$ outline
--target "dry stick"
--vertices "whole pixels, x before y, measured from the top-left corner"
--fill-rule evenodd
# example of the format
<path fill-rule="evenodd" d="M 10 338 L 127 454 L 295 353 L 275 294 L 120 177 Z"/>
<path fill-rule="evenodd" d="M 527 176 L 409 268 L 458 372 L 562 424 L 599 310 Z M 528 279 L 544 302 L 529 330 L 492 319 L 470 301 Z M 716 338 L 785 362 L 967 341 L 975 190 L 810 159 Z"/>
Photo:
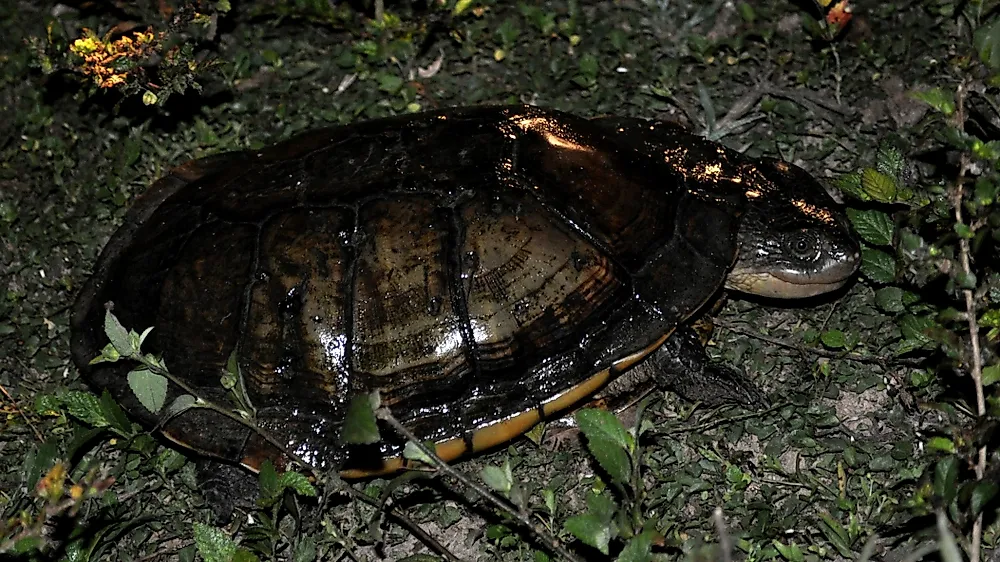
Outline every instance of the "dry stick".
<path fill-rule="evenodd" d="M 963 289 L 963 294 L 966 307 L 966 315 L 972 350 L 972 366 L 971 373 L 976 391 L 977 413 L 981 419 L 986 413 L 984 393 L 982 381 L 982 362 L 980 350 L 979 331 L 975 298 L 971 289 Z M 959 169 L 952 193 L 952 204 L 954 209 L 956 224 L 964 224 L 962 210 L 964 177 L 969 165 L 968 155 L 962 152 Z M 970 562 L 979 562 L 980 556 L 983 521 L 981 512 L 974 522 L 970 551 Z M 964 99 L 966 94 L 967 84 L 963 82 L 956 90 L 956 121 L 958 129 L 964 132 Z M 959 258 L 961 268 L 967 279 L 971 278 L 970 253 L 968 238 L 960 237 L 959 242 L 960 253 Z M 986 450 L 985 446 L 978 449 L 978 459 L 975 469 L 977 480 L 983 480 L 986 466 Z"/>
<path fill-rule="evenodd" d="M 33 432 L 38 442 L 43 443 L 45 440 L 37 428 L 16 402 L 4 386 L 0 384 L 0 390 L 12 404 L 15 410 L 22 417 Z"/>
<path fill-rule="evenodd" d="M 884 367 L 890 364 L 897 364 L 911 366 L 920 366 L 924 360 L 917 358 L 902 358 L 866 355 L 853 352 L 837 352 L 786 341 L 746 329 L 736 324 L 720 319 L 713 319 L 715 324 L 740 334 L 755 338 L 770 343 L 805 353 L 810 353 L 822 357 L 836 359 L 845 359 L 864 363 L 877 364 Z"/>
<path fill-rule="evenodd" d="M 323 474 L 319 469 L 290 450 L 266 431 L 251 420 L 247 419 L 200 396 L 197 391 L 158 365 L 143 361 L 144 355 L 131 359 L 137 359 L 153 372 L 165 377 L 201 402 L 200 406 L 209 409 L 239 423 L 259 435 L 279 451 L 311 473 L 317 481 L 323 480 Z M 406 527 L 419 539 L 446 558 L 451 562 L 461 562 L 458 558 L 403 513 L 394 508 L 389 513 Z M 341 480 L 337 477 L 338 488 L 354 498 L 380 509 L 379 503 Z"/>
<path fill-rule="evenodd" d="M 722 556 L 722 562 L 732 562 L 732 540 L 728 532 L 721 507 L 716 507 L 713 513 L 713 517 L 719 536 L 719 546 Z"/>
<path fill-rule="evenodd" d="M 519 508 L 514 510 L 506 502 L 459 471 L 452 467 L 438 456 L 395 418 L 387 408 L 381 408 L 376 411 L 376 416 L 390 424 L 393 428 L 411 442 L 425 455 L 431 460 L 433 465 L 440 471 L 446 473 L 473 490 L 503 511 L 512 515 L 523 525 L 531 530 L 538 538 L 542 539 L 547 547 L 567 560 L 574 562 L 584 562 L 584 560 L 567 550 L 558 538 L 531 519 L 530 515 Z"/>

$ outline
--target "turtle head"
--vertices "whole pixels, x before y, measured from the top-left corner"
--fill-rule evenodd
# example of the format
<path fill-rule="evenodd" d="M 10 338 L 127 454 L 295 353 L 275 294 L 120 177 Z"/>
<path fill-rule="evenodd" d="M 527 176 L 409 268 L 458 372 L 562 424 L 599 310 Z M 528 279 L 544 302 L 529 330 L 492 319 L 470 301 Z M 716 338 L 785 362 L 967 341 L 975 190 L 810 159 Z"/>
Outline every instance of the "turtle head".
<path fill-rule="evenodd" d="M 829 292 L 844 286 L 860 265 L 860 247 L 839 207 L 818 182 L 802 169 L 785 162 L 763 158 L 756 167 L 763 181 L 752 181 L 747 191 L 748 206 L 740 224 L 738 258 L 726 281 L 727 288 L 750 294 L 783 299 L 804 298 Z"/>

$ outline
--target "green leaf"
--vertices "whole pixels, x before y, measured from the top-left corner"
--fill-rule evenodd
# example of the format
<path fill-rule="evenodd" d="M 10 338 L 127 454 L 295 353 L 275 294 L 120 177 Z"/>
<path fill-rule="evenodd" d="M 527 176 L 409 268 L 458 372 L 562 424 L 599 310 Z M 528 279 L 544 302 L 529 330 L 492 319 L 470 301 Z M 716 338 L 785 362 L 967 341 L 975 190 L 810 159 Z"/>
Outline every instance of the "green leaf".
<path fill-rule="evenodd" d="M 483 468 L 481 472 L 481 477 L 488 487 L 506 496 L 510 491 L 513 484 L 513 481 L 509 465 L 509 462 L 505 462 L 505 467 L 501 467 L 490 465 Z"/>
<path fill-rule="evenodd" d="M 866 194 L 861 184 L 861 174 L 858 172 L 852 172 L 839 177 L 836 182 L 838 188 L 844 193 L 862 201 L 870 201 L 871 197 Z"/>
<path fill-rule="evenodd" d="M 205 562 L 232 562 L 237 550 L 237 545 L 225 532 L 220 529 L 197 522 L 193 522 L 193 527 L 195 543 L 199 554 L 204 558 Z"/>
<path fill-rule="evenodd" d="M 873 168 L 866 168 L 862 171 L 861 178 L 861 186 L 865 193 L 874 200 L 883 203 L 891 203 L 896 201 L 898 188 L 897 183 L 895 179 Z"/>
<path fill-rule="evenodd" d="M 605 521 L 611 521 L 615 515 L 617 507 L 613 499 L 606 493 L 598 493 L 591 491 L 586 496 L 586 503 L 589 512 Z"/>
<path fill-rule="evenodd" d="M 821 336 L 822 343 L 828 347 L 835 349 L 840 349 L 846 347 L 846 340 L 843 332 L 839 330 L 831 330 L 824 332 Z"/>
<path fill-rule="evenodd" d="M 174 400 L 170 405 L 166 413 L 171 416 L 178 415 L 195 406 L 198 400 L 194 396 L 187 394 L 183 394 L 174 399 Z"/>
<path fill-rule="evenodd" d="M 996 18 L 982 25 L 974 31 L 973 42 L 974 46 L 982 62 L 986 64 L 994 73 L 1000 70 L 1000 18 Z"/>
<path fill-rule="evenodd" d="M 904 156 L 897 148 L 885 142 L 878 147 L 876 154 L 876 169 L 881 172 L 893 178 L 900 178 L 905 167 L 906 162 Z"/>
<path fill-rule="evenodd" d="M 69 391 L 62 398 L 62 402 L 66 407 L 69 414 L 87 424 L 96 427 L 104 427 L 110 425 L 104 414 L 101 407 L 100 399 L 92 393 L 77 391 Z"/>
<path fill-rule="evenodd" d="M 116 362 L 121 358 L 121 354 L 116 350 L 114 344 L 108 343 L 102 350 L 100 355 L 92 359 L 88 365 L 92 365 L 104 362 Z"/>
<path fill-rule="evenodd" d="M 602 554 L 609 555 L 608 545 L 612 537 L 612 530 L 609 522 L 605 521 L 590 513 L 571 517 L 565 522 L 565 530 L 586 544 L 598 549 Z"/>
<path fill-rule="evenodd" d="M 14 554 L 25 554 L 40 549 L 42 542 L 41 537 L 35 536 L 27 536 L 16 541 L 11 550 Z"/>
<path fill-rule="evenodd" d="M 609 440 L 620 448 L 630 452 L 634 450 L 634 440 L 617 416 L 606 410 L 587 408 L 574 413 L 574 417 L 581 431 L 588 439 L 601 438 Z"/>
<path fill-rule="evenodd" d="M 261 464 L 258 474 L 258 484 L 260 493 L 259 504 L 266 507 L 274 504 L 280 496 L 283 490 L 279 482 L 277 473 L 271 461 L 267 458 Z"/>
<path fill-rule="evenodd" d="M 992 365 L 984 368 L 982 372 L 982 382 L 983 386 L 990 386 L 1000 381 L 1000 364 Z"/>
<path fill-rule="evenodd" d="M 991 501 L 998 491 L 998 484 L 992 481 L 984 480 L 976 483 L 971 495 L 970 506 L 973 516 L 978 516 L 986 505 Z"/>
<path fill-rule="evenodd" d="M 378 74 L 379 85 L 379 89 L 387 93 L 392 94 L 397 93 L 402 87 L 405 81 L 399 76 L 392 74 L 383 72 Z"/>
<path fill-rule="evenodd" d="M 112 313 L 109 308 L 106 312 L 104 324 L 104 331 L 114 348 L 121 356 L 130 357 L 134 355 L 135 351 L 132 347 L 128 331 L 124 327 Z"/>
<path fill-rule="evenodd" d="M 293 557 L 293 562 L 312 562 L 316 560 L 317 554 L 316 543 L 314 537 L 308 536 L 301 537 L 294 550 Z"/>
<path fill-rule="evenodd" d="M 238 548 L 235 552 L 232 558 L 232 562 L 259 562 L 259 559 L 256 554 L 244 548 Z"/>
<path fill-rule="evenodd" d="M 927 335 L 927 331 L 934 327 L 935 323 L 932 317 L 928 315 L 919 316 L 917 315 L 909 314 L 900 318 L 899 325 L 901 333 L 905 339 L 917 341 L 921 346 L 932 342 L 931 338 Z"/>
<path fill-rule="evenodd" d="M 102 393 L 100 400 L 100 405 L 103 416 L 116 431 L 125 436 L 130 436 L 133 432 L 133 425 L 127 416 L 107 390 Z"/>
<path fill-rule="evenodd" d="M 880 283 L 892 283 L 895 279 L 895 274 L 896 264 L 895 259 L 892 255 L 880 250 L 869 248 L 863 248 L 861 270 L 864 275 L 873 281 Z"/>
<path fill-rule="evenodd" d="M 345 444 L 372 444 L 381 440 L 376 418 L 374 411 L 378 408 L 378 404 L 373 402 L 378 400 L 377 393 L 356 395 L 350 401 L 341 431 L 341 442 Z"/>
<path fill-rule="evenodd" d="M 820 512 L 821 519 L 820 526 L 823 533 L 827 539 L 837 550 L 841 555 L 847 559 L 853 558 L 853 554 L 850 546 L 849 536 L 848 532 L 839 521 L 835 519 L 827 512 Z"/>
<path fill-rule="evenodd" d="M 167 380 L 164 376 L 154 373 L 147 369 L 143 368 L 139 368 L 128 373 L 128 385 L 139 401 L 146 409 L 155 414 L 159 412 L 163 407 L 166 398 L 167 384 Z"/>
<path fill-rule="evenodd" d="M 408 441 L 404 446 L 403 457 L 410 460 L 416 460 L 428 465 L 434 466 L 434 463 L 432 459 L 412 441 Z M 435 451 L 435 445 L 429 442 L 424 445 L 432 451 Z"/>
<path fill-rule="evenodd" d="M 282 490 L 287 489 L 291 489 L 298 495 L 310 497 L 315 497 L 317 494 L 315 487 L 311 484 L 306 476 L 300 473 L 293 471 L 286 471 L 281 474 L 278 479 L 279 484 Z"/>
<path fill-rule="evenodd" d="M 800 548 L 795 543 L 786 545 L 774 539 L 771 544 L 776 548 L 783 558 L 792 562 L 804 562 L 804 555 Z"/>
<path fill-rule="evenodd" d="M 652 552 L 651 554 L 653 531 L 646 531 L 630 539 L 615 561 L 617 562 L 648 562 L 652 560 Z"/>
<path fill-rule="evenodd" d="M 588 448 L 601 467 L 611 476 L 613 482 L 624 487 L 630 482 L 631 466 L 629 452 L 634 446 L 634 442 L 621 423 L 612 413 L 603 410 L 585 409 L 576 413 L 575 418 L 581 430 L 587 438 L 587 444 Z"/>
<path fill-rule="evenodd" d="M 890 286 L 877 290 L 875 294 L 875 301 L 879 308 L 886 312 L 893 313 L 901 312 L 905 310 L 905 306 L 903 302 L 903 290 L 898 287 L 894 287 Z"/>
<path fill-rule="evenodd" d="M 937 111 L 946 116 L 952 115 L 955 111 L 955 103 L 954 98 L 951 92 L 946 92 L 940 88 L 932 88 L 932 89 L 911 93 L 913 98 L 928 104 Z"/>
<path fill-rule="evenodd" d="M 934 473 L 933 489 L 936 496 L 943 499 L 945 504 L 950 503 L 954 497 L 957 489 L 956 484 L 958 473 L 958 457 L 951 455 L 944 457 L 935 464 Z M 931 441 L 935 439 L 944 439 L 942 438 L 933 438 Z M 955 450 L 953 444 L 951 449 Z M 930 449 L 930 442 L 927 447 Z"/>
<path fill-rule="evenodd" d="M 847 214 L 856 232 L 869 244 L 880 246 L 890 246 L 893 238 L 894 224 L 888 214 L 877 210 L 863 210 L 848 208 Z"/>

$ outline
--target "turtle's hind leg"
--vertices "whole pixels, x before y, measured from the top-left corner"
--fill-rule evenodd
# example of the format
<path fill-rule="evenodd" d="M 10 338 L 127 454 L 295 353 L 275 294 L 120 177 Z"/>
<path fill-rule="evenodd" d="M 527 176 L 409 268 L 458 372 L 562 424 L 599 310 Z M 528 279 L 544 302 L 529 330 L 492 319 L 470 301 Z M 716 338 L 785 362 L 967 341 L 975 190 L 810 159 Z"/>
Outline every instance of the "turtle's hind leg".
<path fill-rule="evenodd" d="M 238 508 L 248 512 L 255 508 L 259 494 L 259 488 L 256 476 L 243 467 L 211 459 L 204 458 L 196 460 L 196 475 L 201 493 L 214 515 L 214 523 L 218 525 L 226 525 L 232 521 L 234 512 Z"/>
<path fill-rule="evenodd" d="M 711 406 L 732 403 L 751 409 L 760 409 L 767 406 L 768 398 L 741 373 L 731 367 L 711 361 L 702 345 L 696 332 L 689 327 L 681 327 L 643 364 L 651 369 L 658 384 L 665 389 L 673 391 L 688 400 L 699 401 Z"/>

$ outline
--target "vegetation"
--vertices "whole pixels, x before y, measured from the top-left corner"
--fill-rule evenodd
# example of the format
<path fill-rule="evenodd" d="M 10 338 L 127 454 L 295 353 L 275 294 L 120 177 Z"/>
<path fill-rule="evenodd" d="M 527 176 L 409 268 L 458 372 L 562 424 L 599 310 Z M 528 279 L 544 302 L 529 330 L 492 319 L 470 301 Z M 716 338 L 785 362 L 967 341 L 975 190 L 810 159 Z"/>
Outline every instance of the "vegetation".
<path fill-rule="evenodd" d="M 304 0 L 176 1 L 0 5 L 0 105 L 9 122 L 0 124 L 0 278 L 7 280 L 0 319 L 0 555 L 27 560 L 332 560 L 347 559 L 622 560 L 851 560 L 939 558 L 949 562 L 997 557 L 1000 467 L 1000 359 L 1000 253 L 1000 6 L 988 1 L 852 2 L 578 2 L 429 1 L 369 4 Z M 628 424 L 605 412 L 584 410 L 575 414 L 586 448 L 552 447 L 556 432 L 545 427 L 493 454 L 442 467 L 419 442 L 407 450 L 427 468 L 390 479 L 348 484 L 301 461 L 284 473 L 267 464 L 257 476 L 258 503 L 240 507 L 230 522 L 216 518 L 211 500 L 197 488 L 195 462 L 128 418 L 109 396 L 95 396 L 82 384 L 68 361 L 68 305 L 130 200 L 169 166 L 210 153 L 258 146 L 316 126 L 448 105 L 529 101 L 586 114 L 615 113 L 686 120 L 696 131 L 755 155 L 768 154 L 798 162 L 839 189 L 864 248 L 861 279 L 838 299 L 795 310 L 732 298 L 721 312 L 710 353 L 747 371 L 773 398 L 765 411 L 711 410 L 658 393 L 644 401 Z M 123 327 L 109 314 L 104 360 L 135 362 L 128 382 L 146 408 L 173 416 L 191 407 L 211 407 L 258 430 L 233 368 L 220 382 L 232 391 L 230 404 L 210 404 L 195 394 L 165 404 L 169 370 L 141 349 L 144 325 Z M 374 396 L 360 404 L 350 422 L 352 439 L 371 440 L 375 417 L 395 422 Z"/>

